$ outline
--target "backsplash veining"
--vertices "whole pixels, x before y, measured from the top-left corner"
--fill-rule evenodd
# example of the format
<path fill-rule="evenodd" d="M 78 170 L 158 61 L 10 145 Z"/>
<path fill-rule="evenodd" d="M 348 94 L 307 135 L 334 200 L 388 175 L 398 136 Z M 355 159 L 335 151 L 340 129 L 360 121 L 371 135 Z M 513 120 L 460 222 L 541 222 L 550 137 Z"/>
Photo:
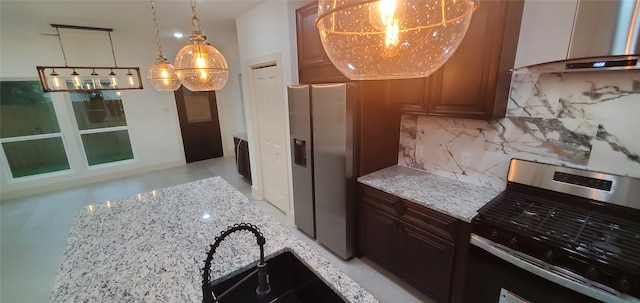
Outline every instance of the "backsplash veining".
<path fill-rule="evenodd" d="M 640 178 L 640 71 L 612 71 L 557 74 L 517 74 L 512 78 L 511 89 L 506 118 L 490 121 L 430 117 L 419 115 L 403 115 L 401 121 L 399 164 L 467 182 L 504 190 L 510 158 L 518 158 L 631 176 Z"/>

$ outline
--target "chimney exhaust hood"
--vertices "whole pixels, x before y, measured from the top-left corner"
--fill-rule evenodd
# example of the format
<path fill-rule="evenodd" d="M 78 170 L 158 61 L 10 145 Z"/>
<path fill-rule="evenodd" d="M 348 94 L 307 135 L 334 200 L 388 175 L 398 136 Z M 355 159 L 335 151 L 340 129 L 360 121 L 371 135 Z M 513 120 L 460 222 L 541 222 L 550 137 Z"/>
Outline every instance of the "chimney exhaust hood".
<path fill-rule="evenodd" d="M 556 61 L 532 65 L 516 69 L 514 71 L 526 70 L 541 73 L 590 71 L 603 70 L 623 70 L 640 69 L 640 0 L 578 0 L 566 60 Z"/>

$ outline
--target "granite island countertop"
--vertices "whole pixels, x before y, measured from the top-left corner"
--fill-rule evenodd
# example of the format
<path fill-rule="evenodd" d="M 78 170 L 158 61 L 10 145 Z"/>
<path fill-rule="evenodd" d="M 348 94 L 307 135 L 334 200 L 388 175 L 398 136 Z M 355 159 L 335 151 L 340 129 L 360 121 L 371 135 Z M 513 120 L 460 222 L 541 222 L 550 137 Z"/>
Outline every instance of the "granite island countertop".
<path fill-rule="evenodd" d="M 498 195 L 501 191 L 492 188 L 480 186 L 402 166 L 396 165 L 363 176 L 358 178 L 358 182 L 421 205 L 467 222 L 471 222 L 479 209 Z"/>
<path fill-rule="evenodd" d="M 201 286 L 203 261 L 214 238 L 233 224 L 244 222 L 258 225 L 266 239 L 265 250 L 266 258 L 283 250 L 289 250 L 295 253 L 348 302 L 378 302 L 374 297 L 272 218 L 265 213 L 219 176 L 145 193 L 131 197 L 89 206 L 79 211 L 71 228 L 64 255 L 56 277 L 50 298 L 50 302 L 202 302 Z M 259 259 L 259 250 L 255 237 L 250 232 L 238 232 L 231 235 L 221 243 L 213 257 L 211 279 L 215 281 L 248 268 Z"/>

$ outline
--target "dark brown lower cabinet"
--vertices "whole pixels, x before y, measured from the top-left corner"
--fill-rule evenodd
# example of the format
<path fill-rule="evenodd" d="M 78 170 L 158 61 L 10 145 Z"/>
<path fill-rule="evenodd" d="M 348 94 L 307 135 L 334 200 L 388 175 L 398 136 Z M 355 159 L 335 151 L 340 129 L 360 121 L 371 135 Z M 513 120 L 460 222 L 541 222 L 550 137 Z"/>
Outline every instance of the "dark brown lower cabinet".
<path fill-rule="evenodd" d="M 357 242 L 360 254 L 379 264 L 432 298 L 437 302 L 459 302 L 459 295 L 464 287 L 464 277 L 470 232 L 470 224 L 409 201 L 405 200 L 359 183 L 358 226 Z"/>
<path fill-rule="evenodd" d="M 455 245 L 451 242 L 425 231 L 410 224 L 402 223 L 400 229 L 398 251 L 398 274 L 404 279 L 409 281 L 422 291 L 428 293 L 439 302 L 448 302 L 449 293 L 452 273 L 454 252 Z"/>
<path fill-rule="evenodd" d="M 395 270 L 394 264 L 396 245 L 397 221 L 394 217 L 366 204 L 362 204 L 358 211 L 360 222 L 358 234 L 361 235 L 359 241 L 360 251 L 365 252 L 368 258 L 389 270 Z"/>

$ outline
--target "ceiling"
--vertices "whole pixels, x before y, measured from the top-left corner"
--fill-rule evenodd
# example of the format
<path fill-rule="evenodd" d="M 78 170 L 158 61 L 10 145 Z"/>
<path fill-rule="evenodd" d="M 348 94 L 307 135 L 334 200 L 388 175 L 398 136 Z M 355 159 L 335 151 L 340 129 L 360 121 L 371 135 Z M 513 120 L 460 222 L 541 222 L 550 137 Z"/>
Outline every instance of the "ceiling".
<path fill-rule="evenodd" d="M 147 37 L 155 35 L 155 27 L 153 21 L 150 1 L 142 0 L 73 0 L 69 1 L 53 0 L 43 1 L 21 0 L 16 1 L 2 0 L 0 4 L 0 23 L 3 28 L 17 28 L 28 31 L 37 31 L 42 34 L 55 34 L 55 30 L 49 24 L 60 24 L 110 28 L 114 29 L 112 36 L 123 35 L 137 37 Z M 264 0 L 201 0 L 196 2 L 196 11 L 202 30 L 208 37 L 208 41 L 217 46 L 225 45 L 236 40 L 235 18 Z M 176 39 L 171 35 L 175 32 L 182 32 L 186 38 L 193 28 L 191 22 L 192 13 L 189 0 L 156 0 L 155 4 L 160 32 L 161 41 L 168 39 Z"/>

